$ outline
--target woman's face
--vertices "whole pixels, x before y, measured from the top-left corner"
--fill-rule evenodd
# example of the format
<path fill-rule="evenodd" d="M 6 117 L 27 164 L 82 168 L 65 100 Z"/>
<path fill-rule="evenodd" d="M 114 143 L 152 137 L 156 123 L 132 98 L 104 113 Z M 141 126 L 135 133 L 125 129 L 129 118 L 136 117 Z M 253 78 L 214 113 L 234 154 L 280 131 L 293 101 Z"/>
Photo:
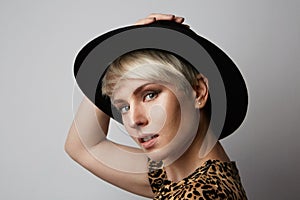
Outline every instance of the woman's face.
<path fill-rule="evenodd" d="M 170 84 L 164 84 L 151 81 L 136 79 L 124 79 L 119 82 L 116 90 L 114 91 L 112 99 L 113 105 L 118 109 L 122 116 L 124 126 L 130 135 L 153 160 L 162 160 L 173 155 L 178 157 L 180 155 L 186 150 L 193 140 L 198 128 L 199 120 L 199 111 L 195 107 L 195 103 L 193 98 L 187 96 L 183 91 L 179 91 Z"/>

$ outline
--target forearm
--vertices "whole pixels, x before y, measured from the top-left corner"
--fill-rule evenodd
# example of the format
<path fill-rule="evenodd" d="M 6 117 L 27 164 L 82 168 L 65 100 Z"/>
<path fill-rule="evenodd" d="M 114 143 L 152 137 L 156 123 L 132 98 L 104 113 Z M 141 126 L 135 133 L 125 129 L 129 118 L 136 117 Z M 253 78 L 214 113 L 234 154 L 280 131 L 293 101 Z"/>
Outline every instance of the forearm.
<path fill-rule="evenodd" d="M 83 149 L 82 146 L 89 150 L 106 139 L 108 129 L 109 121 L 109 117 L 95 106 L 95 105 L 86 98 L 84 98 L 79 107 L 72 124 L 70 129 L 68 135 L 65 145 L 65 150 L 70 156 L 78 154 L 79 149 Z"/>
<path fill-rule="evenodd" d="M 147 157 L 140 149 L 120 144 L 115 143 L 106 139 L 109 122 L 109 117 L 97 108 L 88 99 L 84 99 L 80 105 L 69 132 L 65 145 L 65 150 L 72 159 L 97 176 L 116 185 L 122 186 L 122 188 L 126 188 L 128 184 L 124 184 L 119 185 L 118 180 L 111 176 L 112 173 L 117 174 L 131 180 L 132 173 L 138 173 L 144 174 L 147 170 Z M 146 182 L 142 185 L 147 185 Z"/>

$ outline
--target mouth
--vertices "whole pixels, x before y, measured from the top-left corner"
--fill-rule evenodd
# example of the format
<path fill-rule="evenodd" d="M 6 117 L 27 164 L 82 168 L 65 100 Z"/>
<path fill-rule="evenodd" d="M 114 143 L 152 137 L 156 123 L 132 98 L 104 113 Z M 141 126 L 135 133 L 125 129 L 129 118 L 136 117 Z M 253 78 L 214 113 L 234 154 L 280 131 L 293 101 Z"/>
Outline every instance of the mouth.
<path fill-rule="evenodd" d="M 152 147 L 156 144 L 158 136 L 159 136 L 158 134 L 154 134 L 152 135 L 148 135 L 143 137 L 139 137 L 138 140 L 141 145 L 142 146 L 146 149 L 148 149 Z"/>

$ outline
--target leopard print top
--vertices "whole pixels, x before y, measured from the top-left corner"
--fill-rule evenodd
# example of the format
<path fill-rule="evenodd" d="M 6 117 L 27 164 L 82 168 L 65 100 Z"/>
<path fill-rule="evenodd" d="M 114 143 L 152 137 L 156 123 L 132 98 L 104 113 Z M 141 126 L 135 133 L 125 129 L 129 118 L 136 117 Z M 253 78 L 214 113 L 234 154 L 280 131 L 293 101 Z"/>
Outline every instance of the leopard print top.
<path fill-rule="evenodd" d="M 215 199 L 246 200 L 247 198 L 241 182 L 239 174 L 235 162 L 224 162 L 217 160 L 207 160 L 202 166 L 198 168 L 191 174 L 187 177 L 178 182 L 174 182 L 167 180 L 166 171 L 161 167 L 162 163 L 156 163 L 152 161 L 149 162 L 149 171 L 148 175 L 151 187 L 155 195 L 154 200 L 164 199 L 165 200 L 172 200 L 195 199 L 203 200 L 206 199 Z"/>

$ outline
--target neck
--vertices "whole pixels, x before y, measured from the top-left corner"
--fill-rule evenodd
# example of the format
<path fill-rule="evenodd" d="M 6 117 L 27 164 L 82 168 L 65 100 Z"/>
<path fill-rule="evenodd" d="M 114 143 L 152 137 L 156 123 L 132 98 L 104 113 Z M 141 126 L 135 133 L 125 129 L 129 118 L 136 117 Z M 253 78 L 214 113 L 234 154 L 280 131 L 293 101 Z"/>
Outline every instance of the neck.
<path fill-rule="evenodd" d="M 208 130 L 208 124 L 206 118 L 202 119 L 203 120 L 200 120 L 199 128 L 196 136 L 189 148 L 186 151 L 181 157 L 171 164 L 165 167 L 165 170 L 167 174 L 168 179 L 176 182 L 181 180 L 189 175 L 195 171 L 199 166 L 203 165 L 206 161 L 211 159 L 215 159 L 223 161 L 229 161 L 229 159 L 224 150 L 221 144 L 220 144 L 218 140 L 215 145 L 212 148 L 210 152 L 203 156 L 200 155 L 199 151 L 205 136 L 207 132 L 207 134 L 212 134 L 207 131 L 207 128 Z"/>

